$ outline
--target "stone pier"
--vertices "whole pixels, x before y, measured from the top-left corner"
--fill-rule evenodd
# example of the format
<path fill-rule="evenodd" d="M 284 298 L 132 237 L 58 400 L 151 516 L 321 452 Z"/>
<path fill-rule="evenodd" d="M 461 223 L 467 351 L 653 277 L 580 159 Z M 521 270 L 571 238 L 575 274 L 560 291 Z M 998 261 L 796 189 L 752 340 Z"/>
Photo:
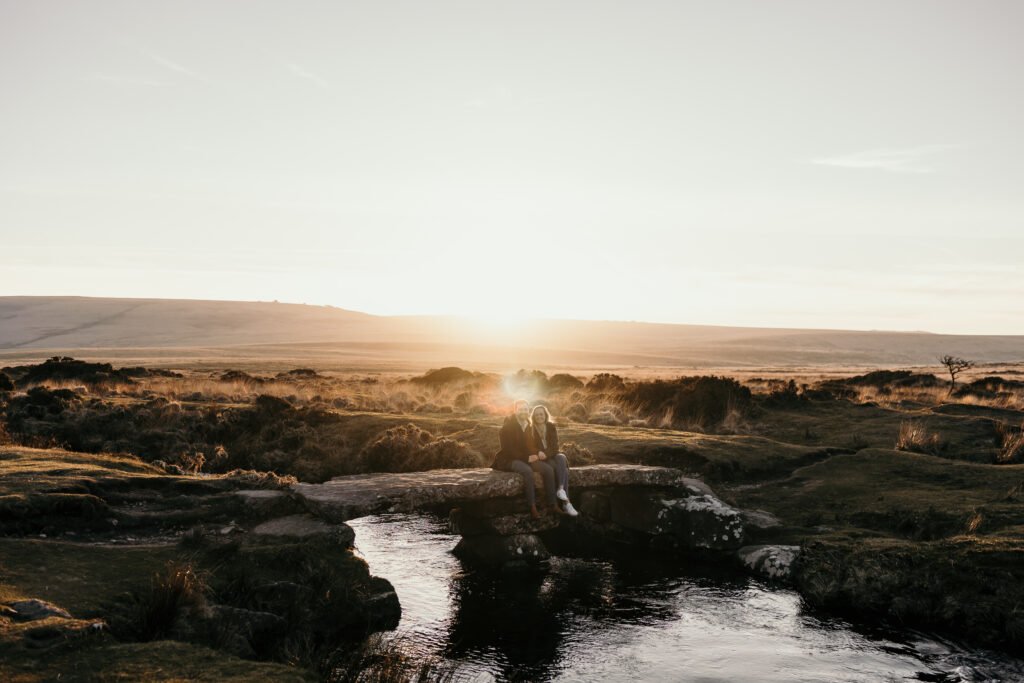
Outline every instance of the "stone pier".
<path fill-rule="evenodd" d="M 551 513 L 533 520 L 526 507 L 519 475 L 486 469 L 437 470 L 413 473 L 359 475 L 336 478 L 322 484 L 295 484 L 291 488 L 313 514 L 334 523 L 368 515 L 392 512 L 430 511 L 448 515 L 453 531 L 464 537 L 454 551 L 467 562 L 504 567 L 519 567 L 543 563 L 551 556 L 541 536 L 559 528 L 610 542 L 651 547 L 667 551 L 710 550 L 735 550 L 743 545 L 745 534 L 742 513 L 720 501 L 702 481 L 685 477 L 681 471 L 669 468 L 634 465 L 596 465 L 571 469 L 570 496 L 581 514 L 576 518 Z M 539 495 L 542 489 L 539 476 L 536 481 Z"/>

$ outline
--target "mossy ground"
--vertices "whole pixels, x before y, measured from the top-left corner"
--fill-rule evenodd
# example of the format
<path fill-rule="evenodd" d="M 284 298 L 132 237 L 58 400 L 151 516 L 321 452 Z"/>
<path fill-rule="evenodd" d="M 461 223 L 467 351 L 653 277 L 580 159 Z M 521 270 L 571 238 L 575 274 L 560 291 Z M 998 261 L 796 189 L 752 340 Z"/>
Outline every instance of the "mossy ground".
<path fill-rule="evenodd" d="M 5 608 L 0 608 L 0 680 L 27 681 L 80 680 L 84 681 L 269 680 L 316 680 L 312 669 L 320 658 L 348 638 L 358 642 L 370 629 L 392 628 L 395 616 L 381 616 L 377 596 L 390 590 L 388 583 L 370 576 L 366 563 L 347 546 L 324 536 L 298 540 L 273 537 L 241 540 L 226 532 L 238 524 L 256 524 L 266 515 L 280 514 L 281 502 L 262 511 L 244 508 L 232 491 L 274 482 L 252 474 L 202 478 L 168 475 L 131 457 L 0 446 L 0 513 L 8 533 L 0 539 L 0 606 L 27 599 L 45 600 L 67 611 L 73 618 L 54 616 L 23 623 Z M 141 620 L 154 592 L 154 578 L 170 567 L 187 567 L 196 574 L 200 602 L 210 601 L 247 614 L 277 614 L 285 632 L 271 639 L 252 640 L 248 658 L 273 661 L 248 661 L 232 655 L 224 643 L 236 635 L 207 620 L 183 624 L 177 608 L 169 614 L 165 626 L 178 642 L 142 642 Z M 92 500 L 102 514 L 96 525 L 67 513 L 82 512 L 81 506 L 67 508 L 69 498 Z M 182 536 L 183 528 L 201 518 L 212 524 L 212 532 Z M 302 592 L 297 599 L 277 589 L 258 591 L 285 582 Z M 139 515 L 139 505 L 159 509 L 157 514 Z M 96 494 L 63 494 L 81 488 Z"/>
<path fill-rule="evenodd" d="M 11 683 L 36 683 L 46 681 L 76 681 L 94 683 L 135 683 L 139 681 L 169 683 L 200 681 L 250 683 L 254 681 L 275 681 L 301 683 L 318 680 L 312 673 L 286 665 L 250 661 L 226 655 L 222 652 L 198 645 L 174 641 L 157 641 L 145 643 L 117 643 L 101 635 L 85 637 L 85 642 L 59 644 L 44 652 L 19 653 L 5 650 L 0 666 L 0 678 Z"/>

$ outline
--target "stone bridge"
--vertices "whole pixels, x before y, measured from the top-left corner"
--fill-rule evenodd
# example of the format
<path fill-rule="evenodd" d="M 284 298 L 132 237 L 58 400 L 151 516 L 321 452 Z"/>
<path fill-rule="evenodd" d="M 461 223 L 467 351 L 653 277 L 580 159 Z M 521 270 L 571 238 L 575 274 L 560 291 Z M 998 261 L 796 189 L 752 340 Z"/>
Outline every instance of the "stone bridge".
<path fill-rule="evenodd" d="M 521 478 L 515 474 L 485 469 L 438 470 L 412 473 L 355 475 L 335 478 L 322 484 L 297 483 L 290 488 L 311 513 L 324 520 L 337 523 L 367 515 L 388 512 L 432 511 L 448 515 L 453 530 L 464 537 L 455 550 L 466 561 L 499 566 L 517 566 L 542 562 L 551 556 L 542 537 L 567 532 L 603 541 L 656 548 L 665 551 L 728 551 L 742 547 L 749 525 L 764 526 L 763 518 L 733 508 L 719 500 L 707 485 L 672 468 L 620 464 L 574 467 L 570 477 L 570 496 L 580 513 L 578 519 L 550 513 L 536 520 L 527 513 Z M 540 477 L 536 477 L 536 487 L 542 491 Z"/>

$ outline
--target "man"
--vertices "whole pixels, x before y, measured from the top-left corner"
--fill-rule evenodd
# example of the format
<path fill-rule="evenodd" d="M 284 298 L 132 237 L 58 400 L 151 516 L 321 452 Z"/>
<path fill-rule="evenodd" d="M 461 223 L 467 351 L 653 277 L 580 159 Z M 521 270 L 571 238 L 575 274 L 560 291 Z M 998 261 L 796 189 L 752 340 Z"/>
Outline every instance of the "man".
<path fill-rule="evenodd" d="M 527 401 L 520 399 L 513 404 L 513 413 L 504 420 L 499 436 L 500 448 L 492 464 L 493 469 L 517 473 L 522 477 L 526 499 L 532 516 L 537 519 L 541 515 L 536 505 L 536 495 L 534 481 L 534 472 L 540 473 L 543 481 L 548 505 L 551 509 L 556 509 L 557 503 L 555 492 L 555 477 L 553 468 L 547 463 L 530 454 L 527 442 L 526 430 L 531 428 L 529 420 L 529 405 Z"/>

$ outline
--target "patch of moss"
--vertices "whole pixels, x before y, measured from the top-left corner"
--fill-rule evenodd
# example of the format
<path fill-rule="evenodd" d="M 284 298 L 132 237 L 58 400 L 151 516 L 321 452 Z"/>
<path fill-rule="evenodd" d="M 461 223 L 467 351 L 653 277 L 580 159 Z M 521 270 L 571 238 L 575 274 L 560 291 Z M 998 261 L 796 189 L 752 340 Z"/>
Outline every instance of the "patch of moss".
<path fill-rule="evenodd" d="M 936 542 L 909 542 L 895 539 L 845 540 L 832 539 L 807 543 L 796 566 L 796 583 L 804 598 L 812 607 L 905 625 L 969 636 L 972 641 L 1018 653 L 1024 651 L 1024 612 L 1018 607 L 1024 603 L 1024 546 L 1019 539 L 981 539 L 970 537 L 958 537 Z"/>

